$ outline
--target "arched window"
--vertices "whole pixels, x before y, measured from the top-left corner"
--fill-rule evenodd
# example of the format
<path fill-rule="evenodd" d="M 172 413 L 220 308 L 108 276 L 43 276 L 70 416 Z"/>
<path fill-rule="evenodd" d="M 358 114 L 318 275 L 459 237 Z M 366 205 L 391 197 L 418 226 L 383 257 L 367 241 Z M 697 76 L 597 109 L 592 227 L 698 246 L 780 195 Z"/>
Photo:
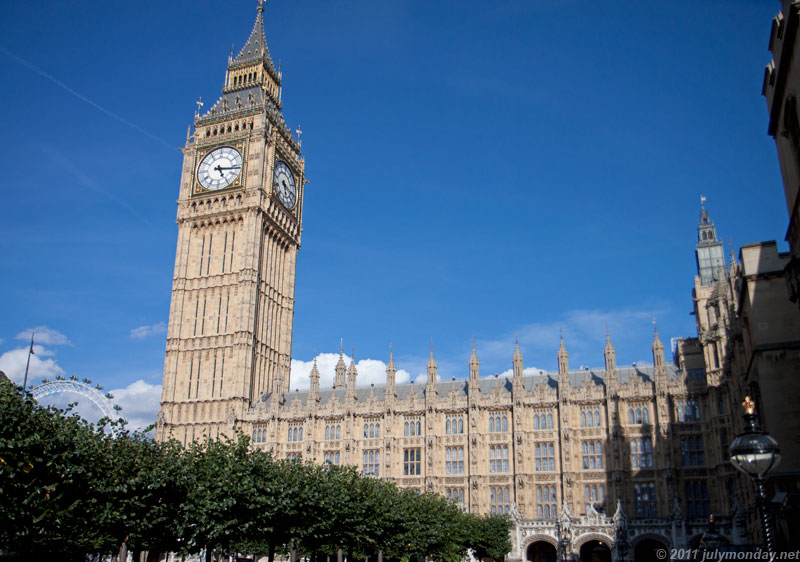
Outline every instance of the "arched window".
<path fill-rule="evenodd" d="M 404 424 L 404 435 L 407 436 L 409 435 L 409 424 L 410 423 L 406 422 Z"/>
<path fill-rule="evenodd" d="M 253 442 L 257 442 L 256 435 L 256 431 L 254 428 L 252 438 Z"/>
<path fill-rule="evenodd" d="M 539 429 L 540 429 L 539 421 L 539 417 L 540 416 L 536 415 L 534 417 L 534 429 L 538 430 Z"/>
<path fill-rule="evenodd" d="M 629 425 L 633 425 L 635 422 L 635 418 L 634 409 L 631 407 L 629 407 L 628 412 L 628 419 Z"/>
<path fill-rule="evenodd" d="M 537 514 L 539 519 L 542 519 L 543 517 L 543 507 L 542 505 L 538 505 L 537 508 Z"/>
<path fill-rule="evenodd" d="M 649 407 L 644 405 L 643 410 L 643 421 L 646 425 L 650 423 L 649 416 Z"/>
<path fill-rule="evenodd" d="M 325 440 L 329 440 L 330 438 L 329 434 L 331 433 L 329 432 L 330 428 L 331 427 L 327 426 L 325 428 Z"/>
<path fill-rule="evenodd" d="M 581 427 L 586 427 L 586 416 L 584 411 L 581 411 L 580 417 L 581 421 Z"/>
<path fill-rule="evenodd" d="M 292 427 L 288 428 L 288 432 L 287 441 L 292 441 Z"/>
<path fill-rule="evenodd" d="M 507 432 L 508 430 L 508 426 L 507 417 L 508 416 L 504 415 L 502 417 L 502 430 L 503 432 Z"/>
<path fill-rule="evenodd" d="M 375 425 L 375 436 L 376 438 L 380 438 L 380 424 L 378 421 Z"/>
<path fill-rule="evenodd" d="M 336 427 L 336 439 L 340 439 L 340 425 L 337 424 Z"/>
<path fill-rule="evenodd" d="M 363 434 L 364 438 L 367 438 L 368 436 L 368 424 L 366 423 L 364 423 L 363 430 Z"/>
<path fill-rule="evenodd" d="M 451 420 L 447 419 L 446 422 L 446 434 L 451 434 Z"/>
<path fill-rule="evenodd" d="M 601 426 L 600 425 L 600 416 L 599 409 L 596 409 L 594 413 L 595 425 L 597 427 Z"/>
<path fill-rule="evenodd" d="M 421 435 L 421 422 L 417 421 L 419 422 L 416 422 L 416 433 L 417 435 Z"/>
<path fill-rule="evenodd" d="M 548 429 L 552 429 L 553 427 L 553 419 L 552 414 L 548 414 L 547 419 L 547 425 Z"/>
<path fill-rule="evenodd" d="M 494 432 L 494 416 L 490 416 L 489 430 L 490 432 Z"/>
<path fill-rule="evenodd" d="M 458 421 L 458 432 L 459 434 L 463 433 L 463 419 L 460 418 Z"/>

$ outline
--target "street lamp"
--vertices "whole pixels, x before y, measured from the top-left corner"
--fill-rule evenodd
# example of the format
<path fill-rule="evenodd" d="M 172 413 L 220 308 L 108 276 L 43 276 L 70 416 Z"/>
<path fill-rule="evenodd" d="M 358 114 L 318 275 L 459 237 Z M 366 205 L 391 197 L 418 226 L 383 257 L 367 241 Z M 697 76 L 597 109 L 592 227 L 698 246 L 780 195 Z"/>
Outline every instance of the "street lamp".
<path fill-rule="evenodd" d="M 765 548 L 770 555 L 775 552 L 773 535 L 766 503 L 766 492 L 764 483 L 769 473 L 779 464 L 781 457 L 777 442 L 770 436 L 759 428 L 755 413 L 755 404 L 748 395 L 742 405 L 746 411 L 743 417 L 745 421 L 744 432 L 736 437 L 729 449 L 730 462 L 739 470 L 753 478 L 756 494 L 756 502 L 761 514 L 761 521 Z"/>

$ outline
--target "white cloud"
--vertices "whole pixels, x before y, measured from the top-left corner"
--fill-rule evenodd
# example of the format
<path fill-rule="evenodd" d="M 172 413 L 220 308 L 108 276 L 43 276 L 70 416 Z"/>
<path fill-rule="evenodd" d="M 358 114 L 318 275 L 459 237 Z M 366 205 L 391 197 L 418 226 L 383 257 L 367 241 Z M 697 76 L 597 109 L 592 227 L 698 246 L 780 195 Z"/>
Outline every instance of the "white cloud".
<path fill-rule="evenodd" d="M 602 354 L 607 328 L 615 347 L 621 347 L 629 340 L 652 339 L 652 319 L 665 312 L 652 307 L 643 307 L 639 309 L 600 310 L 574 310 L 566 312 L 560 320 L 549 322 L 535 322 L 518 327 L 517 335 L 522 353 L 539 362 L 543 356 L 548 360 L 555 360 L 561 333 L 570 356 L 570 366 L 575 367 L 582 363 L 599 368 L 602 364 Z M 514 333 L 500 339 L 479 340 L 477 347 L 479 358 L 490 360 L 511 358 L 514 348 Z"/>
<path fill-rule="evenodd" d="M 382 385 L 386 383 L 386 363 L 380 360 L 368 359 L 362 359 L 355 364 L 358 372 L 357 386 Z M 339 359 L 339 353 L 322 353 L 317 355 L 317 367 L 320 373 L 320 389 L 332 388 L 335 375 L 335 367 Z M 293 359 L 291 363 L 291 377 L 290 388 L 293 392 L 296 389 L 305 390 L 309 388 L 309 377 L 314 361 L 305 361 Z M 409 382 L 410 376 L 406 370 L 398 369 L 396 376 L 396 384 Z M 351 360 L 349 356 L 344 355 L 344 361 L 348 368 Z"/>
<path fill-rule="evenodd" d="M 114 389 L 110 391 L 114 397 L 113 402 L 122 407 L 121 415 L 127 420 L 129 429 L 143 429 L 151 424 L 155 423 L 160 405 L 161 393 L 162 386 L 150 384 L 140 379 L 125 387 Z"/>
<path fill-rule="evenodd" d="M 44 378 L 53 378 L 58 375 L 64 376 L 65 372 L 53 358 L 41 358 L 52 356 L 52 352 L 38 345 L 34 345 L 34 355 L 30 355 L 30 364 L 28 376 L 28 386 L 35 384 Z M 0 369 L 15 383 L 22 386 L 28 357 L 29 347 L 8 350 L 0 356 Z"/>
<path fill-rule="evenodd" d="M 34 337 L 34 344 L 51 345 L 71 345 L 71 343 L 65 335 L 53 329 L 43 326 L 37 326 L 37 327 L 25 330 L 16 335 L 16 339 L 30 341 L 31 337 L 31 332 L 35 332 Z"/>
<path fill-rule="evenodd" d="M 152 325 L 146 325 L 135 328 L 130 331 L 129 337 L 133 339 L 141 339 L 156 335 L 162 334 L 166 333 L 167 328 L 166 323 L 162 321 Z"/>

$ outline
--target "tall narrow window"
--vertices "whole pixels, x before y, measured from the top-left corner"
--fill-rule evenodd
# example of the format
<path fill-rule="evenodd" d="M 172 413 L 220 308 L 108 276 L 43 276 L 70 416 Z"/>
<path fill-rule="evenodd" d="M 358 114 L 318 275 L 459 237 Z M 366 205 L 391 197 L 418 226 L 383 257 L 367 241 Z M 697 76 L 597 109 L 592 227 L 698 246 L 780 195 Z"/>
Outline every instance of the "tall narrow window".
<path fill-rule="evenodd" d="M 202 313 L 201 324 L 201 336 L 204 335 L 204 327 L 206 315 L 206 309 L 207 299 L 204 295 L 204 304 Z"/>
<path fill-rule="evenodd" d="M 194 320 L 193 335 L 196 336 L 197 334 L 197 325 L 199 306 L 199 294 L 196 300 L 196 302 Z"/>
<path fill-rule="evenodd" d="M 223 246 L 222 265 L 222 271 L 220 272 L 224 273 L 225 271 L 225 265 L 227 253 L 227 248 L 228 232 L 226 231 L 225 233 Z"/>
<path fill-rule="evenodd" d="M 421 449 L 417 448 L 408 448 L 404 450 L 404 475 L 421 475 Z"/>
<path fill-rule="evenodd" d="M 224 350 L 223 349 L 221 360 L 220 377 L 219 390 L 220 396 L 222 396 L 223 386 L 224 376 L 225 354 Z"/>
<path fill-rule="evenodd" d="M 234 259 L 235 234 L 235 233 L 235 230 L 232 232 L 231 243 L 229 258 L 229 267 L 230 271 L 233 271 L 234 263 L 233 259 Z"/>
<path fill-rule="evenodd" d="M 230 297 L 229 292 L 226 296 L 226 304 L 225 315 L 224 330 L 227 334 L 228 324 L 228 319 L 229 303 Z"/>
<path fill-rule="evenodd" d="M 215 353 L 214 360 L 212 374 L 211 396 L 213 399 L 215 392 L 216 377 L 217 361 L 217 356 Z"/>
<path fill-rule="evenodd" d="M 207 262 L 206 267 L 206 275 L 208 275 L 210 271 L 210 265 L 212 257 L 213 245 L 213 234 L 209 234 L 209 246 Z"/>
<path fill-rule="evenodd" d="M 198 398 L 200 382 L 201 374 L 201 359 L 198 359 L 197 380 L 197 382 L 195 386 L 195 399 Z"/>
<path fill-rule="evenodd" d="M 203 236 L 201 244 L 201 251 L 199 267 L 198 272 L 198 276 L 202 276 L 203 263 L 205 254 L 205 236 Z"/>
<path fill-rule="evenodd" d="M 191 397 L 192 380 L 193 376 L 193 359 L 191 359 L 190 362 L 190 370 L 188 382 L 187 399 L 190 399 Z"/>
<path fill-rule="evenodd" d="M 218 335 L 220 330 L 221 315 L 221 311 L 222 297 L 220 294 L 218 306 L 217 322 L 217 326 L 216 329 Z"/>

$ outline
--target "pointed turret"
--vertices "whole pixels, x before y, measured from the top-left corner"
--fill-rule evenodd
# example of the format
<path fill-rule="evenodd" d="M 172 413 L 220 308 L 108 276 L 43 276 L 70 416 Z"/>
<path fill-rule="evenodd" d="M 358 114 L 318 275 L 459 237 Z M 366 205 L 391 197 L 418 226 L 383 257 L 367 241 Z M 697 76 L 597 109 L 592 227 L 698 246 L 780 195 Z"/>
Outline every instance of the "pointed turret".
<path fill-rule="evenodd" d="M 315 355 L 313 364 L 312 369 L 309 376 L 309 401 L 313 401 L 317 402 L 320 400 L 319 393 L 319 388 L 320 374 L 318 370 L 317 363 L 317 359 Z"/>
<path fill-rule="evenodd" d="M 250 35 L 237 56 L 229 60 L 228 70 L 224 90 L 225 92 L 257 87 L 269 95 L 276 104 L 280 106 L 281 73 L 276 70 L 270 55 L 264 31 L 263 18 L 263 3 L 259 3 L 256 20 Z"/>
<path fill-rule="evenodd" d="M 659 337 L 657 327 L 654 327 L 654 338 L 652 346 L 653 359 L 655 368 L 656 375 L 657 375 L 663 372 L 665 375 L 664 347 Z"/>
<path fill-rule="evenodd" d="M 523 366 L 524 362 L 519 347 L 519 343 L 516 339 L 515 346 L 515 350 L 512 359 L 513 375 L 515 379 L 522 379 L 523 373 Z"/>
<path fill-rule="evenodd" d="M 344 360 L 343 351 L 343 343 L 340 339 L 340 350 L 339 359 L 335 367 L 335 378 L 333 388 L 338 389 L 344 388 L 346 384 L 346 372 L 347 368 Z"/>
<path fill-rule="evenodd" d="M 558 360 L 558 366 L 559 376 L 566 375 L 568 372 L 568 355 L 567 351 L 565 347 L 563 335 L 562 334 L 560 341 L 560 345 L 557 356 Z"/>
<path fill-rule="evenodd" d="M 395 384 L 396 382 L 396 374 L 397 370 L 393 358 L 393 351 L 390 344 L 390 355 L 386 370 L 386 385 L 384 393 L 385 399 L 390 396 L 396 396 Z"/>
<path fill-rule="evenodd" d="M 469 361 L 469 365 L 470 381 L 478 382 L 479 378 L 479 369 L 480 363 L 478 358 L 476 354 L 476 347 L 473 342 L 472 348 L 472 352 Z"/>
<path fill-rule="evenodd" d="M 606 343 L 604 349 L 605 367 L 606 375 L 607 377 L 616 375 L 616 367 L 615 350 L 610 340 L 610 335 L 607 331 L 606 336 Z"/>
<path fill-rule="evenodd" d="M 351 362 L 347 372 L 347 396 L 355 400 L 356 396 L 356 390 L 357 370 L 353 351 L 352 353 Z"/>
<path fill-rule="evenodd" d="M 432 396 L 436 394 L 438 390 L 437 379 L 437 364 L 434 358 L 433 346 L 431 342 L 430 357 L 427 366 L 427 395 Z"/>

